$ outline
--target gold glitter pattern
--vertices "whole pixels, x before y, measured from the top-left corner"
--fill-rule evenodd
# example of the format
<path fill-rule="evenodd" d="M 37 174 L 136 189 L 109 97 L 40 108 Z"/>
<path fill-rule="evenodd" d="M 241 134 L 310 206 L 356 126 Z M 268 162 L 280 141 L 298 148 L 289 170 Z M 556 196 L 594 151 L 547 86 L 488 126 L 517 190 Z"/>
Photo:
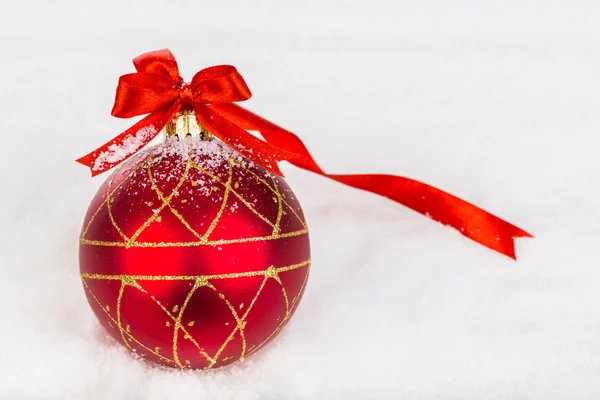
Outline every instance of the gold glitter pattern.
<path fill-rule="evenodd" d="M 271 266 L 263 270 L 222 274 L 173 276 L 153 275 L 130 275 L 81 273 L 82 282 L 91 297 L 108 317 L 108 323 L 121 338 L 126 348 L 140 356 L 132 344 L 157 357 L 167 365 L 182 368 L 190 368 L 190 360 L 180 359 L 178 344 L 182 339 L 189 340 L 208 365 L 205 369 L 211 369 L 216 363 L 242 359 L 258 350 L 280 331 L 289 319 L 306 285 L 311 263 L 309 259 L 299 263 L 279 267 Z M 117 173 L 109 179 L 104 199 L 89 219 L 80 236 L 80 244 L 107 247 L 177 247 L 216 246 L 240 243 L 268 241 L 302 236 L 309 232 L 302 216 L 289 204 L 273 176 L 264 179 L 237 158 L 228 158 L 227 163 L 227 172 L 214 174 L 201 163 L 196 163 L 189 153 L 183 172 L 170 194 L 162 193 L 152 169 L 160 162 L 148 157 L 124 177 L 118 185 L 112 185 Z M 212 290 L 230 311 L 234 321 L 230 333 L 214 354 L 209 355 L 187 329 L 194 326 L 194 321 L 184 322 L 185 311 L 194 294 L 201 288 Z M 151 348 L 135 337 L 135 326 L 123 326 L 121 311 L 125 293 L 130 290 L 137 290 L 146 294 L 166 315 L 165 327 L 172 329 L 172 359 L 161 353 L 159 347 Z M 127 182 L 137 174 L 145 175 L 158 199 L 157 208 L 153 209 L 151 214 L 129 237 L 118 224 L 112 209 L 115 193 Z M 221 194 L 221 203 L 215 216 L 204 232 L 197 232 L 172 203 L 174 198 L 185 183 L 194 169 L 209 179 L 206 187 L 212 192 Z M 260 344 L 247 348 L 245 327 L 247 319 L 267 283 L 271 279 L 278 283 L 285 306 L 285 315 L 278 319 L 278 325 Z M 235 212 L 239 205 L 231 206 L 231 199 L 240 203 L 272 229 L 270 235 L 235 239 L 210 239 L 225 211 Z M 169 210 L 197 240 L 182 242 L 153 242 L 137 241 L 141 234 L 154 222 L 160 223 L 163 210 Z M 233 182 L 233 167 L 249 174 L 268 190 L 277 208 L 276 218 L 271 220 L 257 210 L 240 192 L 240 182 Z M 145 290 L 139 282 L 145 281 L 190 281 L 190 288 L 182 304 L 168 308 Z M 257 277 L 261 276 L 262 281 L 251 301 L 245 305 L 240 303 L 237 309 L 213 283 L 218 280 Z M 103 207 L 107 208 L 108 219 L 122 240 L 118 241 L 95 240 L 88 238 L 88 232 Z M 108 305 L 103 305 L 89 285 L 90 280 L 120 281 L 114 317 Z M 279 275 L 300 268 L 305 268 L 304 278 L 300 289 L 294 297 L 290 299 Z M 284 215 L 290 212 L 300 224 L 301 229 L 282 233 L 281 224 Z M 221 359 L 224 351 L 238 334 L 241 341 L 241 351 L 238 358 L 230 355 Z M 145 205 L 151 208 L 154 203 L 148 200 Z M 198 186 L 197 182 L 191 181 L 192 188 Z M 187 200 L 183 199 L 180 204 L 186 204 Z"/>
<path fill-rule="evenodd" d="M 106 314 L 119 331 L 126 346 L 129 350 L 135 352 L 128 342 L 134 342 L 170 365 L 188 369 L 188 363 L 182 363 L 179 358 L 177 345 L 181 331 L 184 338 L 191 341 L 200 354 L 210 363 L 206 369 L 212 368 L 217 362 L 225 349 L 239 331 L 242 342 L 242 349 L 238 360 L 255 352 L 282 329 L 291 316 L 291 312 L 299 299 L 306 284 L 310 269 L 310 260 L 307 261 L 291 265 L 280 267 L 271 266 L 264 270 L 241 273 L 193 276 L 164 276 L 142 275 L 116 275 L 81 273 L 81 278 L 84 286 L 91 296 Z M 224 301 L 231 313 L 236 323 L 229 335 L 213 356 L 208 355 L 197 341 L 187 330 L 182 321 L 187 306 L 195 291 L 202 287 L 207 287 L 217 292 L 217 288 L 210 282 L 215 280 L 250 277 L 264 276 L 255 295 L 241 317 L 229 300 L 222 293 L 217 293 L 219 298 Z M 147 294 L 146 290 L 137 281 L 190 281 L 194 282 L 181 307 L 175 305 L 171 312 L 160 302 L 153 297 L 151 298 L 162 310 L 173 324 L 167 321 L 166 326 L 173 327 L 173 360 L 160 354 L 157 348 L 152 349 L 144 344 L 131 333 L 133 329 L 129 325 L 124 329 L 121 322 L 121 310 L 123 294 L 126 287 L 131 287 Z M 273 279 L 279 283 L 286 306 L 286 312 L 284 317 L 276 328 L 258 345 L 248 350 L 244 331 L 246 320 L 254 305 L 258 299 L 268 279 Z M 117 320 L 110 314 L 108 306 L 103 306 L 88 284 L 88 280 L 109 280 L 121 282 L 117 302 Z M 302 285 L 296 296 L 290 302 L 279 275 L 305 266 L 306 271 Z M 193 326 L 193 323 L 187 325 Z"/>
<path fill-rule="evenodd" d="M 285 199 L 280 192 L 275 179 L 271 177 L 272 185 L 234 158 L 228 159 L 228 178 L 224 180 L 196 163 L 191 156 L 188 156 L 184 172 L 171 194 L 166 197 L 158 187 L 152 172 L 152 167 L 155 163 L 152 157 L 149 157 L 118 185 L 113 189 L 112 184 L 114 177 L 109 180 L 106 198 L 91 217 L 81 234 L 80 243 L 89 245 L 113 247 L 170 247 L 211 246 L 240 243 L 272 240 L 300 236 L 309 232 L 303 219 Z M 205 233 L 202 235 L 192 228 L 179 211 L 170 204 L 174 196 L 186 181 L 189 175 L 190 169 L 198 170 L 208 177 L 215 183 L 224 188 L 224 192 L 220 209 Z M 154 212 L 135 232 L 131 237 L 127 237 L 115 220 L 111 206 L 115 192 L 129 179 L 142 168 L 146 168 L 149 182 L 162 203 Z M 217 225 L 225 210 L 230 193 L 255 215 L 271 227 L 272 235 L 226 240 L 209 240 L 210 235 Z M 278 213 L 275 221 L 271 221 L 252 206 L 237 190 L 239 186 L 237 182 L 232 187 L 232 168 L 233 164 L 250 174 L 259 182 L 274 194 L 274 198 L 278 205 Z M 160 221 L 160 213 L 165 209 L 169 209 L 176 217 L 198 240 L 187 242 L 138 242 L 137 239 L 144 230 L 153 222 Z M 123 241 L 114 241 L 94 240 L 86 237 L 89 230 L 97 215 L 104 206 L 106 205 L 111 224 L 123 239 Z M 290 210 L 300 223 L 303 228 L 292 232 L 280 233 L 281 216 L 285 214 L 284 207 Z M 213 190 L 220 188 L 214 185 Z"/>
<path fill-rule="evenodd" d="M 124 340 L 125 342 L 132 341 L 136 343 L 141 347 L 160 358 L 163 361 L 169 364 L 175 364 L 174 361 L 160 354 L 156 351 L 151 349 L 145 345 L 131 334 L 128 330 L 125 330 L 125 335 L 127 336 L 127 340 Z M 84 287 L 90 294 L 94 300 L 105 313 L 113 324 L 118 325 L 117 321 L 113 318 L 109 311 L 105 308 L 96 296 L 91 290 L 87 284 L 86 280 L 82 277 L 82 282 Z M 133 351 L 130 346 L 128 348 Z"/>

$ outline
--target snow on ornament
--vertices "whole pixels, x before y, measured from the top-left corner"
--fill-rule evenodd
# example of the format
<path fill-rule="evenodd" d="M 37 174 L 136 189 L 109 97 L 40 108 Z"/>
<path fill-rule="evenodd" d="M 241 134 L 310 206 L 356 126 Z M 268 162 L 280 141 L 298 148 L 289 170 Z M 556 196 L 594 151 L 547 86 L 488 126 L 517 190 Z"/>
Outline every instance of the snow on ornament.
<path fill-rule="evenodd" d="M 283 178 L 278 166 L 279 161 L 286 160 L 296 166 L 350 186 L 386 197 L 457 230 L 466 237 L 514 259 L 514 238 L 531 236 L 523 230 L 469 203 L 430 185 L 404 177 L 379 174 L 336 175 L 325 173 L 315 162 L 300 139 L 294 134 L 235 104 L 249 98 L 251 94 L 242 77 L 233 66 L 223 65 L 200 70 L 188 84 L 180 77 L 176 61 L 168 49 L 143 54 L 133 60 L 137 73 L 120 76 L 112 115 L 123 118 L 148 114 L 125 132 L 77 161 L 89 167 L 93 177 L 121 164 L 100 188 L 91 203 L 84 221 L 80 239 L 80 272 L 88 302 L 103 327 L 120 343 L 137 356 L 167 366 L 179 368 L 208 369 L 226 365 L 251 355 L 273 340 L 290 319 L 298 305 L 306 286 L 311 265 L 308 229 L 299 202 Z M 162 144 L 142 150 L 164 128 L 166 138 Z M 265 141 L 251 134 L 248 130 L 260 132 Z"/>

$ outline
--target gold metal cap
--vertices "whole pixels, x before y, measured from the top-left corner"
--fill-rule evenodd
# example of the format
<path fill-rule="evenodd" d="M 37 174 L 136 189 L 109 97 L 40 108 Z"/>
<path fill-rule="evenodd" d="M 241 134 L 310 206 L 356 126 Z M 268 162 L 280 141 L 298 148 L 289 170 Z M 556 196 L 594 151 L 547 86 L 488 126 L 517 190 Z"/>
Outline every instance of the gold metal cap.
<path fill-rule="evenodd" d="M 176 137 L 177 140 L 182 140 L 188 137 L 200 137 L 204 140 L 212 140 L 212 135 L 202 126 L 198 125 L 195 113 L 191 112 L 187 112 L 185 113 L 180 113 L 165 126 L 164 134 L 166 138 Z"/>

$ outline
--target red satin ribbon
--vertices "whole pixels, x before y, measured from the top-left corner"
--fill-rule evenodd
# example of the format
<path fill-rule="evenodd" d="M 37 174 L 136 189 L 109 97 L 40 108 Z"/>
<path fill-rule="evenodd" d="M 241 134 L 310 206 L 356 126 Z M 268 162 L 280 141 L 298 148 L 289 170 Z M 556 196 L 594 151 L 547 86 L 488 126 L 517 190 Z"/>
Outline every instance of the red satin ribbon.
<path fill-rule="evenodd" d="M 378 174 L 337 175 L 325 173 L 316 163 L 300 139 L 294 134 L 233 103 L 250 98 L 251 94 L 242 77 L 233 66 L 221 65 L 202 70 L 195 75 L 189 85 L 179 76 L 178 66 L 171 52 L 165 49 L 144 54 L 134 59 L 134 65 L 138 72 L 120 77 L 112 116 L 124 118 L 149 114 L 117 137 L 89 154 L 77 160 L 90 168 L 93 176 L 106 171 L 133 155 L 154 138 L 180 110 L 194 110 L 199 124 L 203 126 L 212 134 L 253 162 L 278 175 L 282 175 L 277 165 L 278 161 L 287 160 L 294 165 L 350 186 L 387 197 L 441 223 L 452 227 L 468 238 L 510 257 L 515 259 L 514 239 L 520 237 L 532 237 L 527 232 L 473 205 L 450 194 L 421 182 L 398 176 Z M 246 130 L 259 131 L 266 141 L 249 134 Z"/>
<path fill-rule="evenodd" d="M 127 118 L 150 113 L 116 138 L 76 161 L 91 168 L 92 176 L 102 173 L 129 158 L 152 140 L 180 110 L 194 110 L 199 124 L 203 126 L 212 134 L 253 162 L 278 175 L 282 175 L 276 162 L 294 157 L 294 155 L 257 138 L 216 113 L 207 106 L 246 100 L 251 97 L 251 93 L 242 77 L 233 66 L 226 65 L 214 66 L 200 71 L 193 78 L 190 84 L 185 83 L 180 76 L 176 60 L 169 50 L 165 49 L 144 54 L 132 60 L 138 72 L 120 76 L 112 115 L 121 118 Z"/>

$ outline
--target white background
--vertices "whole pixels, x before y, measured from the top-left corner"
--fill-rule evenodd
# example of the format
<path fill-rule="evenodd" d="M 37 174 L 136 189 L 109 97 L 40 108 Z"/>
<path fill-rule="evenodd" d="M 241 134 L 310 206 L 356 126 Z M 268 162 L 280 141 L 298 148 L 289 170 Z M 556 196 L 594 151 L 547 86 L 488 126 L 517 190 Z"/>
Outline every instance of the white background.
<path fill-rule="evenodd" d="M 506 399 L 600 399 L 600 212 L 597 198 L 600 193 L 600 2 L 547 0 L 281 1 L 102 1 L 12 1 L 0 5 L 0 194 L 0 399 Z M 78 234 L 89 201 L 107 174 L 91 180 L 88 170 L 73 161 L 115 136 L 135 122 L 110 117 L 118 76 L 134 71 L 130 60 L 142 52 L 168 47 L 172 50 L 186 79 L 205 66 L 224 63 L 236 65 L 255 95 L 243 105 L 300 135 L 325 170 L 337 173 L 383 172 L 423 180 L 475 203 L 537 236 L 517 241 L 518 263 L 471 242 L 457 233 L 388 200 L 343 186 L 285 164 L 282 168 L 303 205 L 311 230 L 313 266 L 305 297 L 293 319 L 275 343 L 245 362 L 221 371 L 183 373 L 149 368 L 112 343 L 99 327 L 86 302 L 78 275 Z"/>

